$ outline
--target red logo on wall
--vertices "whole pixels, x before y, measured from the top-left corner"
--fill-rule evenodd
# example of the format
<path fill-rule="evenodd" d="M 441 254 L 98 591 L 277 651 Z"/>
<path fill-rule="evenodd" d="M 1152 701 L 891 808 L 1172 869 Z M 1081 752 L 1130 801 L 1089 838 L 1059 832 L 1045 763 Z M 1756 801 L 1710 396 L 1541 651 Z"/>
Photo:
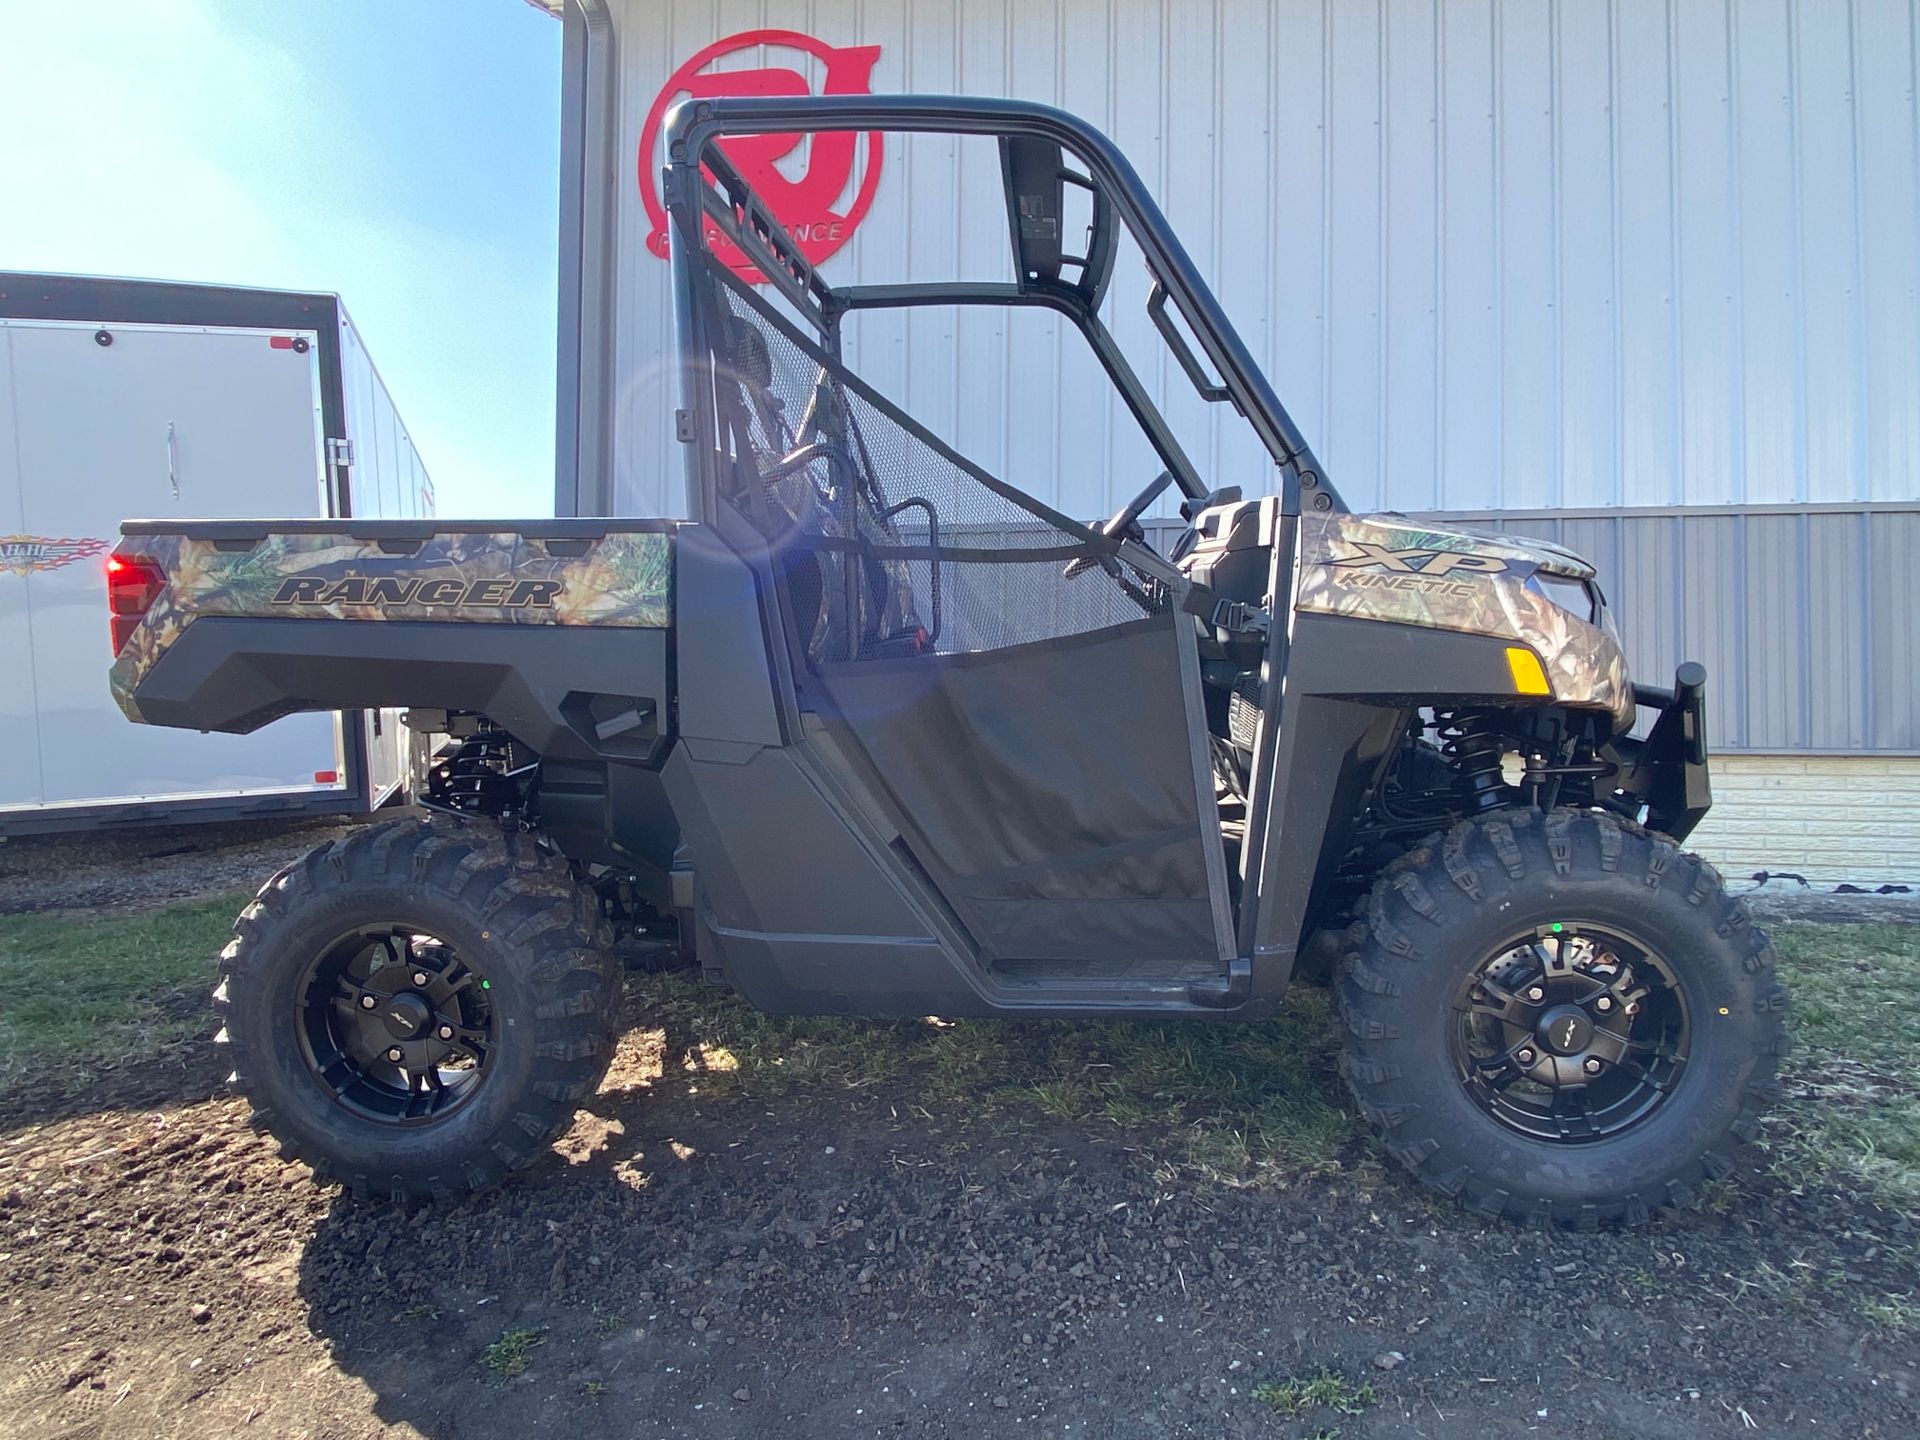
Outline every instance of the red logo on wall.
<path fill-rule="evenodd" d="M 739 33 L 702 48 L 675 71 L 653 102 L 641 133 L 638 155 L 639 185 L 652 227 L 646 245 L 658 257 L 668 256 L 667 217 L 660 191 L 660 130 L 667 108 L 683 97 L 871 94 L 871 75 L 880 52 L 879 46 L 834 47 L 796 31 L 769 29 Z M 719 143 L 729 159 L 795 239 L 804 258 L 816 266 L 842 247 L 867 215 L 879 180 L 883 152 L 882 133 L 839 133 L 743 135 L 723 138 Z M 717 257 L 744 278 L 758 282 L 763 278 L 741 250 L 709 227 L 708 242 Z M 769 62 L 785 53 L 796 65 L 713 70 L 716 61 L 765 46 Z M 810 71 L 820 74 L 816 92 Z"/>

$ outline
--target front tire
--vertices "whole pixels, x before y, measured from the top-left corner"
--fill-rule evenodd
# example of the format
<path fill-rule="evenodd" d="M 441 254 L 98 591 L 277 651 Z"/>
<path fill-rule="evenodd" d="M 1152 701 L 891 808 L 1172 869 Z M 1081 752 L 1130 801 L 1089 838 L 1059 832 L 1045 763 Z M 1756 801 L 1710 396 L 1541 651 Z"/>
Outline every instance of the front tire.
<path fill-rule="evenodd" d="M 1392 864 L 1377 880 L 1340 959 L 1336 996 L 1345 1027 L 1342 1073 L 1394 1157 L 1427 1184 L 1490 1216 L 1592 1227 L 1608 1221 L 1642 1222 L 1659 1206 L 1690 1204 L 1704 1181 L 1733 1173 L 1732 1149 L 1757 1135 L 1759 1111 L 1774 1092 L 1777 1057 L 1786 1053 L 1785 990 L 1774 979 L 1772 945 L 1708 863 L 1604 812 L 1503 812 L 1466 822 Z"/>
<path fill-rule="evenodd" d="M 359 1196 L 436 1197 L 485 1188 L 536 1159 L 572 1121 L 578 1103 L 595 1092 L 611 1058 L 621 977 L 608 951 L 612 938 L 594 896 L 576 884 L 565 862 L 528 838 L 444 821 L 407 819 L 368 826 L 309 854 L 271 879 L 236 920 L 234 938 L 223 953 L 216 1005 L 222 1010 L 237 1086 L 254 1105 L 253 1122 L 279 1139 L 283 1156 L 307 1161 L 317 1182 L 338 1179 Z"/>

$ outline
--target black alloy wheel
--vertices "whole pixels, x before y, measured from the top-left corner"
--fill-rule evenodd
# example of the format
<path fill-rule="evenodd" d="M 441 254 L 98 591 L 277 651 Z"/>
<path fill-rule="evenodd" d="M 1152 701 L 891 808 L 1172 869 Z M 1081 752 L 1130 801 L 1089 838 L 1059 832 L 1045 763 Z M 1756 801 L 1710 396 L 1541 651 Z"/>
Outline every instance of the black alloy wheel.
<path fill-rule="evenodd" d="M 1467 974 L 1454 1001 L 1453 1057 L 1457 1074 L 1476 1105 L 1502 1124 L 1533 1139 L 1581 1145 L 1618 1134 L 1646 1120 L 1667 1100 L 1684 1076 L 1692 1034 L 1685 999 L 1671 968 L 1650 947 L 1620 930 L 1593 924 L 1554 922 L 1501 948 Z"/>
<path fill-rule="evenodd" d="M 403 1127 L 441 1120 L 472 1099 L 488 1078 L 496 1041 L 489 980 L 474 970 L 444 941 L 403 924 L 358 928 L 324 947 L 305 973 L 297 995 L 301 1052 L 319 1085 L 339 1104 L 363 1118 Z"/>

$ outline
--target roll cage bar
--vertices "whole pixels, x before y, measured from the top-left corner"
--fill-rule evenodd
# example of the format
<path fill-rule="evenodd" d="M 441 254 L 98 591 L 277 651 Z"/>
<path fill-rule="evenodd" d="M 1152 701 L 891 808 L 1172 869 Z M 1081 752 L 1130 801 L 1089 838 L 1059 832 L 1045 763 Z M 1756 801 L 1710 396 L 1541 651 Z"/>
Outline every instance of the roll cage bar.
<path fill-rule="evenodd" d="M 1347 509 L 1305 440 L 1128 160 L 1104 134 L 1062 110 L 1019 100 L 923 96 L 809 96 L 688 98 L 668 112 L 663 188 L 674 230 L 672 250 L 676 315 L 690 402 L 682 420 L 696 431 L 685 439 L 709 442 L 703 408 L 691 402 L 696 367 L 704 363 L 692 257 L 707 249 L 704 221 L 710 221 L 819 332 L 837 356 L 840 318 L 849 311 L 920 306 L 1042 306 L 1064 314 L 1078 327 L 1184 495 L 1199 501 L 1213 488 L 1202 479 L 1098 313 L 1112 275 L 1118 226 L 1123 223 L 1145 257 L 1152 281 L 1147 310 L 1159 334 L 1203 400 L 1229 403 L 1248 420 L 1280 471 L 1283 513 Z M 715 141 L 729 134 L 849 132 L 931 133 L 991 136 L 999 142 L 1016 279 L 1011 283 L 954 282 L 833 287 L 820 276 Z M 1070 253 L 1061 232 L 1062 200 L 1067 184 L 1088 191 L 1093 209 L 1084 254 Z M 1198 341 L 1217 384 L 1181 334 L 1169 304 Z"/>

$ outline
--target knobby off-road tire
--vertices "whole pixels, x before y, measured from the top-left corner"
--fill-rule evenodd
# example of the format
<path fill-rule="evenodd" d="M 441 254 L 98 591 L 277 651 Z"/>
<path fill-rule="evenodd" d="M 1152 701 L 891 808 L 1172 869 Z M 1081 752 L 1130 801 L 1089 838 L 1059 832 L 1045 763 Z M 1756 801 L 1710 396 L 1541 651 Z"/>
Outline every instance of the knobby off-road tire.
<path fill-rule="evenodd" d="M 316 1181 L 339 1180 L 358 1196 L 439 1197 L 486 1187 L 535 1160 L 571 1122 L 578 1104 L 597 1089 L 612 1055 L 621 975 L 609 952 L 613 937 L 593 896 L 576 884 L 565 862 L 529 838 L 435 818 L 374 824 L 313 851 L 272 878 L 238 918 L 220 962 L 221 982 L 215 994 L 238 1088 L 253 1103 L 253 1123 L 279 1140 L 283 1157 L 306 1161 Z M 345 1105 L 313 1060 L 313 966 L 357 932 L 383 927 L 438 937 L 445 967 L 483 988 L 487 1065 L 447 1113 L 400 1122 Z M 449 1013 L 476 1004 L 473 988 L 441 1003 Z"/>
<path fill-rule="evenodd" d="M 1424 1182 L 1487 1216 L 1591 1228 L 1606 1222 L 1640 1223 L 1660 1206 L 1692 1204 L 1705 1180 L 1730 1176 L 1736 1144 L 1756 1137 L 1760 1111 L 1777 1091 L 1776 1063 L 1790 1046 L 1784 1030 L 1785 989 L 1775 981 L 1773 948 L 1742 902 L 1729 897 L 1714 867 L 1663 838 L 1600 812 L 1505 812 L 1465 822 L 1395 862 L 1382 873 L 1345 940 L 1334 996 L 1344 1027 L 1342 1073 L 1393 1156 Z M 1660 1006 L 1685 1016 L 1688 1052 L 1644 1111 L 1612 1132 L 1547 1138 L 1519 1130 L 1488 1107 L 1510 1104 L 1462 1055 L 1471 1026 L 1497 1026 L 1474 1008 L 1526 1000 L 1532 980 L 1502 1000 L 1474 979 L 1517 941 L 1525 945 L 1507 973 L 1521 973 L 1539 955 L 1543 982 L 1564 938 L 1583 934 L 1630 937 L 1659 959 L 1639 962 L 1641 979 L 1663 968 L 1671 982 L 1627 1013 L 1623 997 L 1597 1000 L 1610 1024 Z M 1583 1088 L 1521 1085 L 1520 1094 L 1542 1091 L 1563 1106 Z M 1532 1064 L 1560 1064 L 1559 1054 L 1510 1041 Z M 1596 996 L 1591 979 L 1571 969 L 1554 982 Z M 1497 1054 L 1486 1063 L 1499 1081 L 1518 1063 Z M 1611 1069 L 1604 1061 L 1574 1057 L 1569 1066 Z"/>

